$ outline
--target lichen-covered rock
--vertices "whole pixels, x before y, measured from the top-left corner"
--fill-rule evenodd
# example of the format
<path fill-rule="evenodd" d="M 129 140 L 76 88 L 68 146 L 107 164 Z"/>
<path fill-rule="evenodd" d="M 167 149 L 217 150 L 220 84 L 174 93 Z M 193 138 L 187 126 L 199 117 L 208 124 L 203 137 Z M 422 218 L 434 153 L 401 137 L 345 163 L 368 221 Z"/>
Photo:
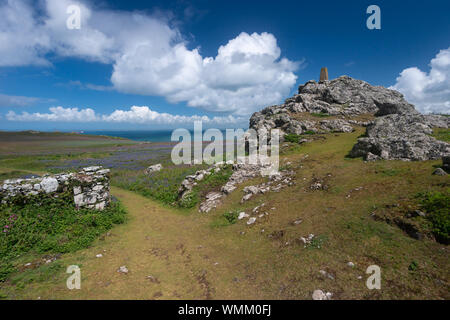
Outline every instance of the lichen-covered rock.
<path fill-rule="evenodd" d="M 299 86 L 298 94 L 286 100 L 284 104 L 268 107 L 259 112 L 254 113 L 250 119 L 250 128 L 255 129 L 260 135 L 263 131 L 268 132 L 272 129 L 276 128 L 281 130 L 281 139 L 286 134 L 301 134 L 306 131 L 319 132 L 349 132 L 353 131 L 352 125 L 368 125 L 370 121 L 358 119 L 359 115 L 368 114 L 372 115 L 403 114 L 417 114 L 413 106 L 406 101 L 401 93 L 379 86 L 373 86 L 363 81 L 346 76 L 342 76 L 334 80 L 317 82 L 309 81 L 303 85 Z M 321 116 L 314 120 L 308 114 L 317 114 Z M 335 118 L 327 120 L 319 118 L 328 116 Z"/>
<path fill-rule="evenodd" d="M 160 164 L 154 164 L 156 165 L 152 165 L 148 167 L 145 171 L 146 174 L 150 174 L 151 173 L 160 171 L 162 169 L 162 165 Z"/>
<path fill-rule="evenodd" d="M 47 177 L 43 179 L 40 184 L 45 193 L 51 193 L 57 191 L 59 185 L 58 180 L 52 177 Z M 23 185 L 22 186 L 23 188 Z"/>
<path fill-rule="evenodd" d="M 433 126 L 436 122 L 431 123 L 426 116 L 418 114 L 407 115 L 395 114 L 377 118 L 374 123 L 367 127 L 366 137 L 359 138 L 350 153 L 350 156 L 357 157 L 361 156 L 368 160 L 388 159 L 409 160 L 420 160 L 439 159 L 446 155 L 450 155 L 450 145 L 445 142 L 437 140 L 430 136 Z"/>

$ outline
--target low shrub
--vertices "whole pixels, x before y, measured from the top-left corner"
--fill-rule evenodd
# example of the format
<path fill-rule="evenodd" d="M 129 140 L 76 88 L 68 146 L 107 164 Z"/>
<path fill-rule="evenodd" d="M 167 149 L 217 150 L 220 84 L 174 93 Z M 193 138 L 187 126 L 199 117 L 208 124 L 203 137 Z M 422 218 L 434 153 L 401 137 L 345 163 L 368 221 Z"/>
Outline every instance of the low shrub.
<path fill-rule="evenodd" d="M 115 224 L 122 224 L 125 220 L 125 210 L 117 203 L 113 203 L 103 211 L 83 209 L 77 210 L 74 205 L 72 195 L 68 194 L 61 194 L 58 198 L 42 197 L 37 196 L 26 202 L 0 206 L 0 258 L 3 262 L 0 266 L 0 280 L 13 270 L 9 263 L 20 254 L 29 252 L 42 253 L 61 253 L 72 252 L 89 246 L 101 235 L 108 231 Z"/>
<path fill-rule="evenodd" d="M 437 241 L 446 244 L 450 244 L 450 189 L 445 190 L 447 191 L 441 192 L 435 192 L 419 193 L 417 197 L 423 210 L 427 213 L 426 217 L 430 222 L 432 226 L 432 231 Z"/>
<path fill-rule="evenodd" d="M 285 141 L 293 143 L 299 143 L 299 142 L 301 138 L 301 136 L 297 134 L 285 134 L 284 139 L 285 137 Z"/>

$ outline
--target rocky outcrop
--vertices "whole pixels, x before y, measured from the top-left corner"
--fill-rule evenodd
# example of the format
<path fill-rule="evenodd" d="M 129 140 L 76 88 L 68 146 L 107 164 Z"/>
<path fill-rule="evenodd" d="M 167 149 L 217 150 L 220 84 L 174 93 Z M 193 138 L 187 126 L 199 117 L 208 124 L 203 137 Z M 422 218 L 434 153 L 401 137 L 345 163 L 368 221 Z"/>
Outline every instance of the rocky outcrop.
<path fill-rule="evenodd" d="M 286 100 L 284 104 L 268 107 L 259 112 L 254 113 L 250 120 L 250 127 L 258 131 L 277 128 L 282 130 L 282 136 L 287 133 L 296 134 L 301 134 L 306 131 L 319 132 L 349 132 L 353 131 L 352 125 L 368 125 L 370 121 L 357 119 L 361 115 L 384 115 L 398 113 L 417 114 L 413 106 L 407 102 L 399 92 L 379 86 L 373 86 L 363 81 L 346 76 L 342 76 L 330 81 L 309 81 L 299 87 L 298 94 Z M 325 121 L 324 117 L 331 117 Z"/>
<path fill-rule="evenodd" d="M 102 210 L 110 203 L 109 169 L 104 169 L 98 165 L 94 167 L 88 167 L 83 169 L 77 173 L 67 173 L 52 175 L 47 175 L 41 178 L 23 179 L 13 179 L 5 180 L 0 186 L 0 197 L 2 205 L 9 203 L 20 198 L 27 198 L 40 195 L 52 197 L 56 197 L 63 192 L 68 192 L 74 195 L 74 203 L 77 208 L 85 208 Z"/>
<path fill-rule="evenodd" d="M 374 123 L 367 127 L 366 137 L 360 137 L 351 151 L 349 156 L 358 157 L 363 156 L 364 159 L 369 161 L 381 159 L 414 160 L 420 160 L 439 159 L 446 155 L 450 154 L 450 145 L 445 142 L 437 140 L 431 136 L 433 127 L 437 125 L 448 127 L 445 119 L 439 119 L 439 123 L 434 115 L 432 118 L 423 115 L 412 113 L 414 114 L 397 114 L 389 115 L 377 118 Z"/>
<path fill-rule="evenodd" d="M 349 155 L 356 157 L 362 156 L 366 160 L 388 159 L 419 160 L 437 159 L 449 155 L 449 144 L 435 139 L 431 135 L 433 127 L 448 128 L 450 121 L 449 117 L 434 115 L 422 115 L 415 110 L 414 106 L 406 101 L 401 93 L 379 86 L 373 86 L 363 81 L 346 76 L 342 76 L 330 81 L 309 81 L 299 87 L 298 94 L 286 100 L 284 104 L 268 107 L 259 112 L 254 113 L 250 119 L 250 128 L 254 129 L 260 134 L 276 128 L 281 130 L 280 138 L 282 141 L 286 134 L 293 134 L 339 132 L 352 132 L 355 125 L 368 127 L 365 137 L 360 138 Z"/>

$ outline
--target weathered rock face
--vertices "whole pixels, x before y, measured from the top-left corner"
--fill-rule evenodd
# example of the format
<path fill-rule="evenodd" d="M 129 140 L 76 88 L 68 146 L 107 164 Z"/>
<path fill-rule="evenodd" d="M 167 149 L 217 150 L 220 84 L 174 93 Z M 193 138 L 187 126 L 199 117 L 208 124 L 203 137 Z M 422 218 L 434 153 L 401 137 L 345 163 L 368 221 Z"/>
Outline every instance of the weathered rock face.
<path fill-rule="evenodd" d="M 448 143 L 438 141 L 430 136 L 434 127 L 448 128 L 450 121 L 448 117 L 435 115 L 425 116 L 416 111 L 413 105 L 408 103 L 401 93 L 379 86 L 373 86 L 363 81 L 346 76 L 342 76 L 330 81 L 309 81 L 299 87 L 298 94 L 286 100 L 284 104 L 268 107 L 259 112 L 254 113 L 250 119 L 250 128 L 254 129 L 260 134 L 276 128 L 281 130 L 280 137 L 282 142 L 285 134 L 301 134 L 308 131 L 316 133 L 337 132 L 352 132 L 354 125 L 363 126 L 368 126 L 366 137 L 360 138 L 350 154 L 356 157 L 363 156 L 366 160 L 389 159 L 423 160 L 440 158 L 449 154 Z"/>
<path fill-rule="evenodd" d="M 368 114 L 373 115 L 382 115 L 398 113 L 416 114 L 414 106 L 408 103 L 399 92 L 379 86 L 373 86 L 363 81 L 354 79 L 347 76 L 343 76 L 330 81 L 309 81 L 299 87 L 298 94 L 286 100 L 284 104 L 265 108 L 260 112 L 254 113 L 250 120 L 250 128 L 255 129 L 258 133 L 262 130 L 268 131 L 274 128 L 282 129 L 282 137 L 285 133 L 300 134 L 306 131 L 321 132 L 349 132 L 353 131 L 352 125 L 366 125 L 370 122 L 353 119 L 360 115 Z M 311 118 L 308 114 L 317 114 L 323 117 L 328 116 L 334 118 L 329 120 Z"/>
<path fill-rule="evenodd" d="M 357 157 L 362 156 L 366 160 L 390 159 L 407 160 L 420 160 L 439 159 L 446 155 L 450 154 L 450 145 L 445 142 L 437 140 L 430 136 L 433 127 L 437 124 L 434 115 L 431 119 L 427 116 L 416 114 L 396 114 L 377 118 L 374 123 L 367 127 L 366 137 L 359 138 L 358 141 L 351 151 L 350 156 Z M 442 119 L 439 125 L 448 127 L 447 123 Z"/>
<path fill-rule="evenodd" d="M 23 179 L 13 179 L 5 180 L 0 186 L 0 198 L 2 203 L 8 203 L 12 201 L 17 197 L 30 197 L 42 194 L 52 197 L 64 192 L 68 192 L 73 193 L 75 206 L 78 208 L 85 208 L 102 210 L 110 203 L 109 169 L 104 169 L 101 167 L 97 166 L 95 167 L 88 167 L 77 173 L 68 173 L 44 176 L 43 178 Z"/>

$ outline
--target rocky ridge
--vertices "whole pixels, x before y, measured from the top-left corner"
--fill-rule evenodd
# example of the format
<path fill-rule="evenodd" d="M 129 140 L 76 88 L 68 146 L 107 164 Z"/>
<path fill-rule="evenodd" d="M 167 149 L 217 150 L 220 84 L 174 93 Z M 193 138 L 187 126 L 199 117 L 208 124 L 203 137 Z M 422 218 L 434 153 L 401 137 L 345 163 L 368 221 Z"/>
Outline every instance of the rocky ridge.
<path fill-rule="evenodd" d="M 350 132 L 354 130 L 354 126 L 367 126 L 366 136 L 359 138 L 350 155 L 356 157 L 362 156 L 366 160 L 389 159 L 418 160 L 437 159 L 450 154 L 449 144 L 435 139 L 431 135 L 433 127 L 448 128 L 450 124 L 450 118 L 437 115 L 421 115 L 399 92 L 379 86 L 373 86 L 363 81 L 346 76 L 342 76 L 331 81 L 327 80 L 318 82 L 311 80 L 300 86 L 296 95 L 287 99 L 284 104 L 267 107 L 261 111 L 254 113 L 250 119 L 250 128 L 256 130 L 259 135 L 272 129 L 280 129 L 280 140 L 287 134 L 299 135 L 307 133 Z"/>

